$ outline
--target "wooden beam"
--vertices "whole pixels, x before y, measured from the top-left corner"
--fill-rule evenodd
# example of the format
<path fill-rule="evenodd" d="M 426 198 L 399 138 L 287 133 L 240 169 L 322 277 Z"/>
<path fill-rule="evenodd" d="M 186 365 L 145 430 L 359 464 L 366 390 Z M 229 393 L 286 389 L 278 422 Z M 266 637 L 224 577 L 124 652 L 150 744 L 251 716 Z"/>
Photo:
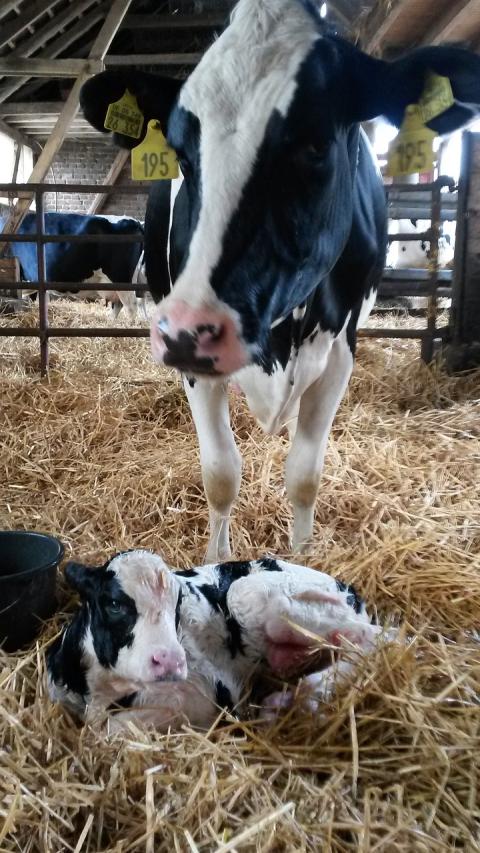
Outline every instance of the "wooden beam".
<path fill-rule="evenodd" d="M 98 6 L 91 12 L 81 17 L 74 26 L 69 26 L 64 33 L 57 38 L 50 41 L 47 48 L 40 51 L 37 58 L 55 58 L 87 32 L 101 20 L 105 17 L 105 12 L 108 11 L 109 3 L 105 2 Z M 0 102 L 2 102 L 12 95 L 15 91 L 21 88 L 29 82 L 31 78 L 26 76 L 19 78 L 14 78 L 7 83 L 0 87 Z M 88 47 L 87 50 L 84 55 L 88 54 Z M 37 82 L 37 86 L 43 84 Z"/>
<path fill-rule="evenodd" d="M 460 0 L 443 15 L 440 19 L 422 38 L 422 43 L 435 45 L 450 40 L 455 39 L 455 33 L 458 28 L 463 26 L 465 23 L 476 22 L 480 25 L 480 5 L 478 0 Z"/>
<path fill-rule="evenodd" d="M 24 135 L 20 130 L 14 128 L 2 119 L 0 117 L 0 133 L 3 133 L 18 144 L 25 145 L 33 150 L 35 144 L 33 140 Z"/>
<path fill-rule="evenodd" d="M 0 75 L 11 76 L 20 76 L 28 74 L 29 77 L 64 78 L 77 76 L 85 69 L 86 64 L 85 60 L 79 59 L 54 59 L 28 58 L 24 59 L 5 57 L 0 57 Z M 95 59 L 87 61 L 87 69 L 90 75 L 97 73 L 103 70 L 103 62 Z"/>
<path fill-rule="evenodd" d="M 129 157 L 129 150 L 120 150 L 117 154 L 107 175 L 102 183 L 114 186 L 121 173 L 123 168 Z M 98 193 L 94 198 L 88 210 L 88 214 L 96 214 L 101 210 L 109 194 Z"/>
<path fill-rule="evenodd" d="M 2 19 L 8 15 L 11 11 L 16 11 L 20 5 L 21 0 L 3 0 L 3 1 L 0 7 L 0 19 Z"/>
<path fill-rule="evenodd" d="M 35 102 L 27 101 L 25 102 L 12 102 L 0 104 L 0 117 L 8 117 L 34 115 L 36 116 L 43 115 L 55 115 L 59 113 L 63 107 L 63 101 Z"/>
<path fill-rule="evenodd" d="M 197 14 L 167 14 L 151 15 L 131 14 L 127 15 L 122 23 L 122 29 L 135 30 L 148 30 L 161 29 L 165 31 L 179 29 L 200 29 L 207 28 L 209 29 L 225 25 L 228 19 L 228 12 L 224 14 L 215 13 Z"/>
<path fill-rule="evenodd" d="M 203 55 L 200 51 L 193 53 L 166 53 L 146 54 L 116 55 L 112 54 L 105 58 L 105 67 L 130 66 L 135 67 L 139 66 L 162 65 L 195 65 L 199 62 Z"/>
<path fill-rule="evenodd" d="M 403 14 L 408 7 L 413 7 L 417 5 L 418 0 L 397 0 L 385 14 L 385 7 L 383 3 L 379 3 L 373 10 L 367 20 L 364 42 L 364 49 L 370 52 L 375 52 L 379 50 L 382 43 L 388 40 L 388 35 L 392 28 Z"/>
<path fill-rule="evenodd" d="M 43 15 L 55 6 L 60 0 L 34 0 L 24 8 L 22 5 L 22 13 L 15 18 L 3 24 L 0 33 L 0 49 L 16 38 L 26 29 L 33 24 Z"/>
<path fill-rule="evenodd" d="M 49 137 L 35 165 L 27 183 L 37 183 L 43 180 L 66 135 L 72 120 L 79 110 L 79 97 L 82 86 L 93 73 L 87 63 L 85 68 L 77 78 L 64 105 L 53 132 Z M 133 0 L 113 0 L 111 7 L 90 51 L 89 59 L 96 60 L 102 65 L 104 57 L 130 5 Z M 30 207 L 32 200 L 32 196 L 19 199 L 4 226 L 3 233 L 15 233 Z M 5 250 L 8 245 L 0 243 L 0 256 Z"/>

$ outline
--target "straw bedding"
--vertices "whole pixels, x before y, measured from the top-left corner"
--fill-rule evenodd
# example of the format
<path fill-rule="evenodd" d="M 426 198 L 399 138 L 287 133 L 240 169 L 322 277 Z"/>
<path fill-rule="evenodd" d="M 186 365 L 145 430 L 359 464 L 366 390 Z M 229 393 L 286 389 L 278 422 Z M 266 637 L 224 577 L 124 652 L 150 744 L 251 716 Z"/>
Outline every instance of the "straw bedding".
<path fill-rule="evenodd" d="M 61 584 L 59 616 L 49 624 L 36 647 L 22 654 L 0 657 L 0 850 L 111 853 L 169 851 L 471 851 L 480 850 L 479 762 L 480 615 L 479 373 L 453 378 L 418 362 L 418 344 L 361 342 L 353 381 L 335 423 L 318 500 L 314 548 L 304 562 L 328 570 L 355 584 L 381 619 L 400 622 L 406 642 L 389 644 L 364 664 L 356 684 L 344 686 L 316 720 L 296 709 L 270 728 L 255 721 L 224 718 L 207 734 L 187 729 L 170 737 L 132 731 L 126 738 L 105 739 L 101 731 L 78 727 L 45 697 L 44 650 L 75 601 Z M 196 438 L 178 377 L 151 364 L 147 341 L 97 340 L 61 341 L 52 345 L 52 369 L 48 380 L 38 379 L 37 342 L 1 339 L 1 527 L 35 528 L 56 533 L 67 545 L 67 554 L 94 563 L 125 547 L 155 548 L 175 567 L 201 563 L 206 543 L 207 512 L 201 484 Z M 236 557 L 248 558 L 267 551 L 288 558 L 289 511 L 284 492 L 282 470 L 287 441 L 265 436 L 253 423 L 241 399 L 232 395 L 233 424 L 244 458 L 243 485 L 232 523 Z M 53 307 L 54 323 L 104 323 L 102 306 L 73 306 L 61 301 Z"/>

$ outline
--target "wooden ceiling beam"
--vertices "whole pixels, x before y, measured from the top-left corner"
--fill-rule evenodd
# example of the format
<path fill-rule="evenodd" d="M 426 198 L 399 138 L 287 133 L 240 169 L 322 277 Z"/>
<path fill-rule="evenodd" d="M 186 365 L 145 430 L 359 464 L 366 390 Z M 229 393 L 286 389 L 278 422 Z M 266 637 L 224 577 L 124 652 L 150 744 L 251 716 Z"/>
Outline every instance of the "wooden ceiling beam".
<path fill-rule="evenodd" d="M 47 58 L 54 59 L 101 20 L 104 18 L 110 4 L 106 2 L 98 6 L 88 14 L 82 16 L 76 24 L 69 28 L 61 35 L 57 38 L 52 40 L 46 48 L 42 50 L 36 58 Z M 26 76 L 12 80 L 0 87 L 0 102 L 4 101 L 16 91 L 21 88 L 29 82 L 30 76 Z"/>
<path fill-rule="evenodd" d="M 25 6 L 17 17 L 3 24 L 0 33 L 0 50 L 10 42 L 14 40 L 28 27 L 36 23 L 39 18 L 55 6 L 61 0 L 34 0 Z"/>
<path fill-rule="evenodd" d="M 418 0 L 397 0 L 385 14 L 385 8 L 383 3 L 378 3 L 374 8 L 368 17 L 365 28 L 365 33 L 362 42 L 366 51 L 370 52 L 378 52 L 384 42 L 388 42 L 388 35 L 399 19 L 407 12 L 409 8 L 413 10 L 418 4 Z"/>
<path fill-rule="evenodd" d="M 2 133 L 20 145 L 24 145 L 34 150 L 38 147 L 38 143 L 28 137 L 18 129 L 14 128 L 3 119 L 0 117 L 0 133 Z"/>
<path fill-rule="evenodd" d="M 87 61 L 80 59 L 53 59 L 33 58 L 19 59 L 21 58 L 0 57 L 0 75 L 18 77 L 26 74 L 30 77 L 63 78 L 76 77 L 84 70 L 91 75 L 103 71 L 103 62 L 95 59 Z"/>
<path fill-rule="evenodd" d="M 63 106 L 63 101 L 37 102 L 12 102 L 0 104 L 0 117 L 7 117 L 34 115 L 54 115 L 59 113 Z"/>
<path fill-rule="evenodd" d="M 9 58 L 18 57 L 24 58 L 30 56 L 38 50 L 44 47 L 45 43 L 59 33 L 61 29 L 68 26 L 79 17 L 86 10 L 93 5 L 96 0 L 76 0 L 61 12 L 53 17 L 48 23 L 38 28 L 29 38 L 25 39 L 9 54 Z"/>
<path fill-rule="evenodd" d="M 135 30 L 148 30 L 161 29 L 166 31 L 180 29 L 209 29 L 225 25 L 228 19 L 228 12 L 224 14 L 216 13 L 194 14 L 177 14 L 173 15 L 167 14 L 151 15 L 131 14 L 127 15 L 122 23 L 122 29 Z"/>
<path fill-rule="evenodd" d="M 202 57 L 203 53 L 196 52 L 194 53 L 176 53 L 146 54 L 116 55 L 112 54 L 105 58 L 105 67 L 130 66 L 135 67 L 139 66 L 160 65 L 196 65 Z"/>
<path fill-rule="evenodd" d="M 72 120 L 78 112 L 80 91 L 83 85 L 92 73 L 88 68 L 87 62 L 85 68 L 75 81 L 52 133 L 48 138 L 28 180 L 32 184 L 42 182 L 57 152 L 61 146 L 69 129 Z M 89 59 L 103 64 L 103 60 L 132 1 L 133 0 L 112 0 L 110 9 L 90 51 Z M 31 205 L 32 197 L 25 197 L 18 200 L 3 228 L 3 233 L 15 233 Z M 0 242 L 0 255 L 6 250 L 7 244 Z"/>
<path fill-rule="evenodd" d="M 110 185 L 115 185 L 129 157 L 130 152 L 127 150 L 120 150 L 116 155 L 109 171 L 102 183 Z M 94 198 L 88 210 L 88 214 L 96 214 L 101 210 L 109 194 L 99 193 Z"/>
<path fill-rule="evenodd" d="M 458 0 L 449 9 L 433 27 L 429 29 L 422 39 L 422 44 L 427 44 L 436 45 L 440 43 L 455 39 L 455 31 L 466 23 L 477 21 L 480 26 L 480 5 L 479 0 Z"/>
<path fill-rule="evenodd" d="M 6 16 L 13 11 L 17 11 L 17 10 L 20 5 L 21 0 L 3 0 L 0 6 L 0 19 L 2 19 Z"/>

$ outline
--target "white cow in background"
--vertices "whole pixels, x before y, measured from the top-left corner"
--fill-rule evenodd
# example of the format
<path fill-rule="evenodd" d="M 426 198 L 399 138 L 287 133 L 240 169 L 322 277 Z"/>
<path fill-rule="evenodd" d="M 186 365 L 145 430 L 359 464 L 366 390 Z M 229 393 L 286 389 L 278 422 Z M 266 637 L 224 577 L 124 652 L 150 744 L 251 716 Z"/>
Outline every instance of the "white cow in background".
<path fill-rule="evenodd" d="M 111 280 L 101 270 L 97 270 L 87 279 L 85 279 L 85 283 L 93 283 L 98 285 L 98 291 L 80 291 L 75 298 L 94 298 L 97 294 L 108 303 L 111 303 L 114 321 L 118 318 L 121 310 L 125 308 L 129 321 L 132 322 L 136 321 L 139 311 L 143 315 L 143 319 L 148 322 L 148 316 L 146 308 L 146 292 L 137 297 L 134 291 L 117 291 L 113 289 Z M 143 251 L 133 276 L 132 285 L 146 283 L 146 278 L 144 268 Z"/>
<path fill-rule="evenodd" d="M 389 244 L 385 266 L 396 269 L 427 269 L 429 261 L 428 255 L 430 244 L 428 240 L 418 241 L 394 241 Z M 439 239 L 439 249 L 438 260 L 439 268 L 450 268 L 453 263 L 455 239 L 455 223 L 443 222 L 441 228 L 441 235 Z M 401 219 L 397 220 L 389 220 L 389 234 L 421 234 L 427 232 L 431 224 L 429 220 L 413 219 Z"/>

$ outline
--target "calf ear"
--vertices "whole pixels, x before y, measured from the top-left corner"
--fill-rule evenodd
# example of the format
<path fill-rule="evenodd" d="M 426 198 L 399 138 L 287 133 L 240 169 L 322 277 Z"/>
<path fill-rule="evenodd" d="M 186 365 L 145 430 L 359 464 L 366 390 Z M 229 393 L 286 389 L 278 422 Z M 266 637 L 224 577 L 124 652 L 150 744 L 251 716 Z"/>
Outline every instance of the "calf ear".
<path fill-rule="evenodd" d="M 65 576 L 68 584 L 84 598 L 88 593 L 91 588 L 91 582 L 92 568 L 75 562 L 68 562 L 65 567 Z"/>
<path fill-rule="evenodd" d="M 400 126 L 407 106 L 418 102 L 424 88 L 427 73 L 432 72 L 449 78 L 455 102 L 447 111 L 428 122 L 428 127 L 440 134 L 448 133 L 459 128 L 480 113 L 480 56 L 462 48 L 445 46 L 420 48 L 393 62 L 377 60 L 357 51 L 357 56 L 353 58 L 353 81 L 350 107 L 356 121 L 363 121 L 383 115 L 396 126 Z"/>
<path fill-rule="evenodd" d="M 129 148 L 135 147 L 144 138 L 149 120 L 156 119 L 160 122 L 162 129 L 166 128 L 171 110 L 184 81 L 172 79 L 134 70 L 121 71 L 106 71 L 94 76 L 83 85 L 80 94 L 80 102 L 84 115 L 93 127 L 102 132 L 108 133 L 104 126 L 107 111 L 110 104 L 120 99 L 127 90 L 136 97 L 138 105 L 144 116 L 142 135 L 137 139 L 114 133 L 113 138 L 118 147 Z"/>

